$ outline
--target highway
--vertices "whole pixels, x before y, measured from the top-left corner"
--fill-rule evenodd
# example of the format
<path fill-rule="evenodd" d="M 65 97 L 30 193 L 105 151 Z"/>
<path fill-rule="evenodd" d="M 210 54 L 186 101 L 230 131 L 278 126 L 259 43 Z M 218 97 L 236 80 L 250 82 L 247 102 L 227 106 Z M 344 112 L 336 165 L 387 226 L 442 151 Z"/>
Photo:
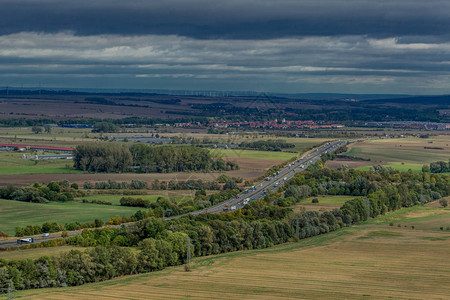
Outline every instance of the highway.
<path fill-rule="evenodd" d="M 322 154 L 332 152 L 347 143 L 347 141 L 334 141 L 321 146 L 312 152 L 301 157 L 278 172 L 278 175 L 268 177 L 268 180 L 264 180 L 256 184 L 251 188 L 231 199 L 227 201 L 211 207 L 205 210 L 201 210 L 187 214 L 186 214 L 164 218 L 164 220 L 169 220 L 183 217 L 189 215 L 196 215 L 208 213 L 215 214 L 233 211 L 241 208 L 250 202 L 264 197 L 267 192 L 275 190 L 291 178 L 297 173 L 305 169 L 312 164 L 319 160 Z M 38 236 L 34 236 L 34 243 L 40 243 L 54 239 L 61 238 L 61 233 L 52 233 L 49 237 Z M 2 248 L 18 246 L 16 239 L 12 240 L 8 240 L 0 241 L 0 248 Z M 69 236 L 73 236 L 81 234 L 82 230 L 68 232 Z M 124 225 L 127 226 L 134 223 L 129 223 Z M 116 225 L 111 227 L 121 227 Z"/>
<path fill-rule="evenodd" d="M 193 212 L 187 214 L 165 218 L 165 220 L 169 220 L 186 216 L 187 215 L 196 215 L 208 213 L 215 214 L 232 211 L 243 207 L 251 201 L 264 198 L 267 192 L 275 190 L 293 177 L 297 173 L 305 169 L 319 160 L 322 154 L 332 152 L 347 143 L 347 141 L 334 141 L 321 146 L 310 153 L 301 157 L 278 172 L 278 175 L 268 177 L 268 180 L 264 180 L 256 184 L 251 188 L 231 199 L 226 202 L 216 205 L 204 210 Z"/>

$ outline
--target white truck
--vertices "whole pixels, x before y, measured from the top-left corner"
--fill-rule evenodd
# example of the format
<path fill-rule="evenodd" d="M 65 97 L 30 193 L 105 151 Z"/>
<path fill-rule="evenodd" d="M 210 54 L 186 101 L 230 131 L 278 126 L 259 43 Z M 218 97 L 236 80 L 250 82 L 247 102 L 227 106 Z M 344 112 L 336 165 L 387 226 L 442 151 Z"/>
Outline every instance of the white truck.
<path fill-rule="evenodd" d="M 25 238 L 17 239 L 17 244 L 21 245 L 23 244 L 27 244 L 34 243 L 34 238 L 30 237 L 31 238 Z"/>

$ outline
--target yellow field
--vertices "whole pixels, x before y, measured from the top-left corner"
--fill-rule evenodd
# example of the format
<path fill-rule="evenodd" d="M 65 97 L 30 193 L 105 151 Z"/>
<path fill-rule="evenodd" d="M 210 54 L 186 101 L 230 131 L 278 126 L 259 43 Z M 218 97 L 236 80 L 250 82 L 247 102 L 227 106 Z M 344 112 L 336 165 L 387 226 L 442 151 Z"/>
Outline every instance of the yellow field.
<path fill-rule="evenodd" d="M 18 299 L 378 299 L 382 298 L 405 299 L 447 299 L 450 294 L 450 262 L 448 258 L 448 250 L 450 246 L 450 231 L 440 231 L 439 226 L 450 226 L 450 210 L 431 207 L 418 207 L 394 213 L 395 226 L 389 226 L 383 218 L 361 225 L 320 236 L 263 250 L 247 251 L 194 259 L 193 271 L 189 273 L 184 272 L 182 267 L 176 267 L 153 273 L 120 278 L 106 282 L 85 285 L 78 287 L 26 291 L 15 294 Z M 401 227 L 397 227 L 397 222 L 401 222 Z"/>

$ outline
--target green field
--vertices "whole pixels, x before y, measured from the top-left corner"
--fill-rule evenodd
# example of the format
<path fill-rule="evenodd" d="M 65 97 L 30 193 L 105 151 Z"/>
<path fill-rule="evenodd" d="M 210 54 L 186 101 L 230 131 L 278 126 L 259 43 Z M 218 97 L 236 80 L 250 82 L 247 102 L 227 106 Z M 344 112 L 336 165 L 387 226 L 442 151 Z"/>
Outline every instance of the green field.
<path fill-rule="evenodd" d="M 312 203 L 311 200 L 317 198 L 319 201 L 318 205 L 319 204 L 334 204 L 341 205 L 345 203 L 345 202 L 355 198 L 354 196 L 318 196 L 316 197 L 310 197 L 307 199 L 300 201 L 303 203 Z"/>
<path fill-rule="evenodd" d="M 73 141 L 79 139 L 84 139 L 86 136 L 86 134 L 91 137 L 97 137 L 100 135 L 97 133 L 91 133 L 92 129 L 80 128 L 66 128 L 58 127 L 52 128 L 50 133 L 43 132 L 38 134 L 32 133 L 32 127 L 0 127 L 0 138 L 16 139 L 18 141 L 21 139 L 31 140 L 35 140 L 39 139 L 44 140 L 50 140 Z"/>
<path fill-rule="evenodd" d="M 81 250 L 86 249 L 82 247 L 70 246 L 63 246 L 59 247 L 39 248 L 22 250 L 6 251 L 0 251 L 0 259 L 11 260 L 33 259 L 37 259 L 43 256 L 55 256 L 73 250 Z"/>
<path fill-rule="evenodd" d="M 300 213 L 304 211 L 330 211 L 334 209 L 339 209 L 345 202 L 355 198 L 354 196 L 318 196 L 316 197 L 310 197 L 301 201 L 301 202 L 296 204 L 292 207 L 294 212 Z M 317 198 L 319 201 L 319 203 L 312 203 L 312 199 Z"/>
<path fill-rule="evenodd" d="M 187 200 L 192 199 L 192 197 L 180 195 L 175 196 L 159 195 L 91 195 L 89 196 L 79 198 L 82 199 L 86 199 L 90 201 L 94 200 L 98 200 L 110 202 L 114 204 L 119 205 L 120 203 L 120 199 L 123 197 L 127 197 L 140 198 L 145 200 L 149 200 L 152 202 L 156 202 L 159 197 L 162 197 L 168 199 L 172 199 L 178 202 L 179 201 Z"/>
<path fill-rule="evenodd" d="M 73 164 L 72 160 L 63 159 L 59 160 L 37 161 L 37 163 L 34 161 L 26 159 L 22 159 L 22 155 L 25 153 L 8 152 L 0 152 L 0 175 L 9 175 L 32 174 L 51 174 L 55 173 L 59 174 L 64 173 L 81 173 L 81 171 L 74 170 L 70 168 Z M 26 153 L 28 155 L 31 153 Z"/>
<path fill-rule="evenodd" d="M 125 277 L 76 287 L 21 291 L 13 294 L 19 299 L 98 299 L 102 298 L 129 299 L 447 299 L 450 292 L 450 287 L 446 284 L 450 279 L 450 262 L 447 258 L 450 245 L 450 231 L 440 231 L 439 226 L 450 223 L 450 209 L 419 207 L 392 212 L 396 221 L 416 226 L 416 228 L 391 226 L 376 219 L 362 225 L 349 227 L 323 235 L 301 240 L 297 243 L 289 243 L 262 250 L 243 251 L 193 259 L 192 272 L 184 272 L 182 266 L 168 268 L 164 270 L 146 274 Z"/>
<path fill-rule="evenodd" d="M 406 172 L 410 170 L 414 172 L 422 172 L 422 166 L 424 165 L 410 164 L 403 164 L 405 165 L 397 164 L 389 164 L 387 165 L 382 165 L 385 167 L 389 167 L 399 171 Z M 369 171 L 372 167 L 370 166 L 365 166 L 361 167 L 355 168 L 360 170 Z"/>
<path fill-rule="evenodd" d="M 283 140 L 287 141 L 286 142 L 295 144 L 295 148 L 291 149 L 287 149 L 287 151 L 294 151 L 302 153 L 311 148 L 315 146 L 317 146 L 328 141 L 334 140 L 332 138 L 328 139 L 322 138 L 287 138 Z"/>
<path fill-rule="evenodd" d="M 0 230 L 5 232 L 10 235 L 14 235 L 14 228 L 17 226 L 23 226 L 41 224 L 48 221 L 63 224 L 71 222 L 92 222 L 94 219 L 99 218 L 106 221 L 115 216 L 131 216 L 138 210 L 143 210 L 143 208 L 138 208 L 115 206 L 92 204 L 84 204 L 80 202 L 69 202 L 65 203 L 57 202 L 53 202 L 45 204 L 24 202 L 0 199 Z"/>
<path fill-rule="evenodd" d="M 270 160 L 281 160 L 285 161 L 293 157 L 297 157 L 299 155 L 295 153 L 280 152 L 268 151 L 246 150 L 236 149 L 212 149 L 211 152 L 216 153 L 221 156 L 234 157 L 250 158 Z"/>

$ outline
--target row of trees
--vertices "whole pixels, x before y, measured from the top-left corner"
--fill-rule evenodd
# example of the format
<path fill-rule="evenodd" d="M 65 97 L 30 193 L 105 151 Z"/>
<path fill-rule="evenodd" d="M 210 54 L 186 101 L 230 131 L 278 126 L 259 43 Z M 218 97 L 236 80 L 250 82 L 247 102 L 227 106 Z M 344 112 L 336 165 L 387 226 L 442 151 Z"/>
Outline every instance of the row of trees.
<path fill-rule="evenodd" d="M 41 185 L 37 183 L 29 187 L 16 187 L 12 185 L 8 185 L 4 188 L 0 188 L 0 198 L 4 199 L 27 202 L 42 203 L 46 203 L 50 201 L 56 201 L 63 202 L 72 201 L 76 197 L 85 195 L 82 191 L 78 190 L 78 185 L 76 184 L 69 185 L 69 181 L 63 181 L 59 182 L 51 182 L 46 185 Z"/>
<path fill-rule="evenodd" d="M 139 190 L 146 189 L 147 187 L 147 182 L 146 182 L 142 180 L 133 180 L 129 183 L 130 182 L 118 182 L 111 180 L 107 180 L 109 181 L 99 181 L 94 183 L 90 182 L 84 182 L 83 187 L 85 189 L 128 189 Z"/>
<path fill-rule="evenodd" d="M 135 171 L 145 173 L 149 173 L 156 172 L 160 173 L 194 171 L 212 171 L 231 170 L 238 169 L 237 164 L 230 162 L 225 162 L 222 158 L 212 156 L 209 150 L 191 146 L 152 146 L 144 144 L 134 144 L 130 146 L 107 143 L 99 143 L 97 144 L 90 144 L 78 145 L 74 151 L 74 165 L 75 169 L 92 172 L 126 172 Z"/>
<path fill-rule="evenodd" d="M 295 147 L 295 144 L 291 143 L 287 143 L 286 141 L 282 140 L 274 140 L 270 139 L 268 140 L 262 140 L 247 142 L 242 142 L 239 146 L 239 147 L 248 149 L 252 149 L 264 151 L 281 151 L 282 149 L 293 148 Z"/>
<path fill-rule="evenodd" d="M 94 189 L 119 190 L 128 189 L 139 190 L 143 189 L 162 190 L 219 190 L 223 187 L 219 183 L 219 181 L 213 181 L 205 182 L 201 179 L 195 180 L 191 179 L 186 181 L 178 181 L 174 180 L 166 181 L 161 181 L 157 179 L 152 182 L 152 183 L 149 187 L 146 182 L 141 180 L 132 180 L 131 183 L 127 182 L 118 182 L 111 180 L 106 181 L 90 182 L 86 182 L 82 185 L 84 189 Z M 223 184 L 227 181 L 234 180 L 227 177 Z M 136 193 L 135 191 L 132 193 Z"/>

